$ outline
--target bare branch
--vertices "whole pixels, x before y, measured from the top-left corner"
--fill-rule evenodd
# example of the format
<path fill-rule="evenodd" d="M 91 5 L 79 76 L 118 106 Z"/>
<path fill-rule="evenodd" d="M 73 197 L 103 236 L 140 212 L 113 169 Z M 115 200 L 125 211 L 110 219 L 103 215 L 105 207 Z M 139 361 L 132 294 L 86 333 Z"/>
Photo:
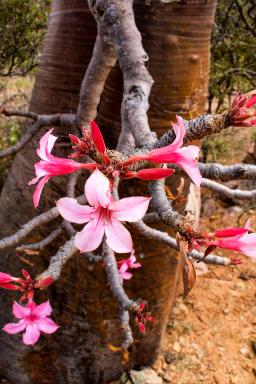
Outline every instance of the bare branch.
<path fill-rule="evenodd" d="M 115 257 L 113 252 L 107 245 L 105 241 L 104 241 L 102 246 L 104 265 L 107 276 L 108 281 L 111 290 L 121 309 L 125 311 L 138 311 L 139 307 L 138 303 L 134 301 L 129 299 L 123 288 Z"/>
<path fill-rule="evenodd" d="M 74 238 L 72 238 L 66 242 L 62 247 L 60 247 L 56 254 L 51 258 L 49 267 L 41 274 L 36 278 L 37 281 L 42 280 L 48 277 L 51 277 L 54 281 L 58 280 L 61 274 L 62 269 L 65 264 L 71 257 L 75 255 L 78 251 L 74 244 Z"/>
<path fill-rule="evenodd" d="M 161 219 L 165 223 L 178 231 L 181 235 L 186 233 L 186 227 L 193 227 L 193 215 L 189 214 L 183 215 L 179 213 L 172 208 L 171 203 L 168 199 L 165 192 L 164 183 L 163 179 L 156 181 L 151 181 L 149 184 L 149 191 L 152 198 L 152 203 L 158 215 Z"/>
<path fill-rule="evenodd" d="M 133 337 L 131 328 L 129 322 L 130 319 L 129 312 L 121 309 L 119 317 L 124 340 L 123 339 L 122 348 L 125 350 L 127 350 L 132 344 L 134 340 Z"/>
<path fill-rule="evenodd" d="M 212 115 L 210 114 L 206 114 L 194 119 L 188 121 L 183 119 L 183 121 L 186 127 L 186 134 L 184 139 L 184 143 L 186 144 L 192 141 L 200 139 L 206 136 L 212 135 L 218 133 L 222 130 L 227 128 L 231 125 L 228 116 L 228 112 L 223 112 L 225 113 Z M 158 148 L 163 147 L 173 142 L 175 138 L 175 134 L 172 128 L 166 133 L 154 144 L 154 148 Z"/>
<path fill-rule="evenodd" d="M 48 211 L 37 216 L 22 226 L 22 228 L 14 234 L 4 238 L 0 240 L 0 249 L 4 249 L 6 248 L 15 246 L 20 242 L 31 232 L 36 228 L 41 225 L 45 224 L 59 216 L 59 211 L 57 207 L 53 207 L 55 208 L 52 208 Z"/>
<path fill-rule="evenodd" d="M 175 239 L 170 236 L 169 236 L 167 232 L 163 232 L 148 226 L 142 221 L 139 221 L 135 223 L 130 224 L 135 228 L 136 228 L 141 235 L 147 238 L 162 242 L 166 244 L 172 248 L 178 251 L 179 251 L 179 248 Z M 229 265 L 233 262 L 228 258 L 215 255 L 208 255 L 204 260 L 204 262 L 209 264 L 224 265 Z M 204 257 L 203 253 L 201 253 L 195 250 L 194 250 L 187 256 L 189 256 L 196 260 L 200 260 Z"/>
<path fill-rule="evenodd" d="M 255 199 L 256 197 L 256 190 L 246 191 L 238 189 L 231 189 L 223 185 L 211 180 L 206 179 L 202 179 L 201 187 L 209 189 L 217 193 L 222 196 L 233 199 L 246 200 Z"/>
<path fill-rule="evenodd" d="M 92 7 L 106 29 L 113 42 L 122 72 L 123 72 L 124 82 L 123 107 L 123 122 L 127 133 L 130 128 L 134 136 L 136 145 L 143 145 L 148 144 L 155 140 L 149 128 L 147 114 L 148 106 L 148 99 L 153 81 L 146 68 L 145 64 L 148 60 L 148 56 L 142 46 L 141 39 L 141 35 L 136 26 L 134 16 L 132 5 L 133 1 L 129 0 L 124 1 L 112 0 L 97 0 L 90 3 Z"/>
<path fill-rule="evenodd" d="M 14 116 L 20 117 L 29 118 L 35 121 L 39 120 L 38 119 L 38 114 L 33 112 L 27 111 L 29 112 L 24 111 L 14 110 L 6 110 L 5 108 L 1 108 L 0 110 L 0 114 L 2 114 L 9 117 Z"/>
<path fill-rule="evenodd" d="M 204 263 L 209 264 L 224 266 L 232 265 L 232 260 L 226 257 L 224 257 L 216 255 L 208 255 L 203 261 Z M 198 260 L 198 261 L 202 260 L 203 254 L 195 250 L 194 249 L 190 255 L 194 260 Z"/>
<path fill-rule="evenodd" d="M 149 224 L 155 223 L 161 221 L 161 220 L 156 212 L 149 212 L 151 213 L 147 213 L 143 218 L 144 223 Z"/>
<path fill-rule="evenodd" d="M 21 242 L 26 236 L 36 228 L 41 225 L 45 224 L 61 215 L 60 214 L 59 211 L 57 207 L 54 207 L 49 210 L 35 217 L 25 224 L 23 225 L 21 229 L 14 234 L 4 238 L 0 240 L 0 250 L 3 249 L 10 247 L 15 246 Z M 76 199 L 79 203 L 83 204 L 85 200 L 83 194 Z"/>
<path fill-rule="evenodd" d="M 237 164 L 226 166 L 217 163 L 213 163 L 209 164 L 199 163 L 198 166 L 202 176 L 208 179 L 211 179 L 223 181 L 228 181 L 238 179 L 256 179 L 256 166 L 248 164 Z"/>
<path fill-rule="evenodd" d="M 88 67 L 81 85 L 80 94 L 80 99 L 77 112 L 77 120 L 79 125 L 89 126 L 90 121 L 95 119 L 97 114 L 97 109 L 104 86 L 106 80 L 110 72 L 116 61 L 116 55 L 112 44 L 107 36 L 105 28 L 98 21 L 98 32 L 91 60 Z"/>
<path fill-rule="evenodd" d="M 1 151 L 0 154 L 0 159 L 18 153 L 36 134 L 42 127 L 53 126 L 57 126 L 70 127 L 74 125 L 76 120 L 75 115 L 71 114 L 42 115 L 37 115 L 31 112 L 19 112 L 19 115 L 23 115 L 23 117 L 29 117 L 35 120 L 34 124 L 30 127 L 18 142 L 13 146 Z M 7 116 L 17 115 L 18 111 L 4 111 Z"/>
<path fill-rule="evenodd" d="M 52 242 L 62 233 L 63 229 L 61 226 L 54 230 L 46 237 L 42 240 L 36 243 L 24 244 L 16 248 L 16 251 L 20 252 L 25 251 L 27 250 L 25 249 L 38 250 L 43 250 L 46 246 Z"/>

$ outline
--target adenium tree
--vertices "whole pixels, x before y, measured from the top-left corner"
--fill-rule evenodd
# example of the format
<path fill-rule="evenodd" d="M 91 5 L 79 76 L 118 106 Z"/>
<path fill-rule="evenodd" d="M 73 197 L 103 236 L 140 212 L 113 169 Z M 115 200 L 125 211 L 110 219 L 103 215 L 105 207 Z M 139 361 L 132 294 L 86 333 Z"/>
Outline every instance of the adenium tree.
<path fill-rule="evenodd" d="M 4 228 L 11 230 L 11 234 L 0 241 L 0 250 L 15 247 L 17 252 L 45 251 L 43 261 L 34 256 L 33 278 L 23 269 L 23 278 L 13 276 L 13 269 L 17 271 L 18 257 L 13 255 L 0 274 L 0 287 L 21 294 L 20 303 L 13 303 L 13 313 L 19 323 L 7 323 L 2 329 L 11 335 L 24 331 L 22 338 L 24 345 L 35 345 L 41 334 L 57 334 L 46 340 L 50 347 L 41 347 L 50 354 L 40 364 L 56 362 L 55 367 L 47 372 L 33 370 L 33 361 L 37 368 L 42 356 L 41 349 L 26 353 L 16 337 L 12 343 L 2 331 L 6 354 L 1 356 L 3 374 L 15 383 L 50 382 L 61 383 L 104 383 L 118 376 L 123 370 L 135 365 L 150 363 L 157 353 L 175 292 L 181 267 L 185 294 L 189 293 L 195 282 L 195 272 L 192 259 L 224 265 L 236 264 L 240 261 L 211 254 L 217 248 L 233 249 L 253 258 L 256 240 L 247 223 L 245 228 L 216 229 L 213 233 L 197 232 L 194 215 L 183 207 L 178 210 L 169 198 L 176 174 L 192 181 L 199 190 L 200 186 L 242 199 L 254 197 L 255 191 L 232 190 L 210 179 L 256 178 L 256 166 L 237 164 L 225 167 L 219 164 L 201 164 L 197 162 L 199 151 L 198 140 L 232 126 L 240 126 L 244 129 L 255 124 L 256 92 L 235 96 L 231 109 L 221 114 L 198 116 L 192 119 L 185 119 L 185 112 L 193 110 L 192 100 L 196 98 L 196 115 L 203 111 L 207 86 L 207 80 L 202 87 L 202 73 L 197 73 L 200 92 L 195 96 L 194 64 L 200 60 L 199 66 L 206 80 L 208 75 L 210 26 L 213 20 L 216 1 L 181 2 L 174 4 L 157 1 L 147 2 L 133 1 L 106 0 L 88 1 L 89 8 L 97 23 L 97 34 L 90 63 L 89 58 L 95 37 L 95 30 L 86 3 L 77 0 L 70 3 L 58 0 L 54 4 L 42 59 L 29 112 L 1 110 L 4 115 L 26 117 L 34 121 L 16 145 L 1 152 L 1 158 L 17 153 L 12 170 L 3 190 L 1 220 Z M 66 77 L 56 75 L 56 61 L 50 64 L 49 57 L 56 58 L 68 43 L 79 42 L 80 28 L 71 36 L 80 19 L 80 25 L 87 28 L 84 32 L 85 47 L 79 51 L 79 70 L 75 71 L 76 50 L 66 51 L 64 70 Z M 183 52 L 178 51 L 181 37 L 174 30 L 185 23 L 181 33 L 190 36 L 198 22 L 207 39 L 202 42 L 198 33 L 194 35 L 195 53 L 187 52 L 185 41 Z M 159 44 L 159 37 L 153 34 L 162 32 L 166 37 L 160 49 L 165 58 L 155 52 L 157 48 L 145 39 L 152 67 L 147 68 L 148 57 L 142 46 L 141 36 L 134 19 L 134 9 L 142 32 L 146 32 Z M 165 88 L 166 74 L 165 66 L 182 58 L 188 60 L 175 78 L 178 84 L 171 90 Z M 84 318 L 76 313 L 78 283 L 86 298 L 86 312 Z M 83 258 L 81 278 L 80 269 L 74 273 L 68 262 L 73 256 Z M 147 114 L 152 83 L 151 68 L 156 80 L 156 87 L 153 91 L 149 113 L 151 125 L 157 132 L 158 136 L 151 130 Z M 18 222 L 10 216 L 20 204 L 29 209 Z M 52 287 L 51 302 L 57 313 L 56 320 L 51 320 L 52 308 L 48 300 L 42 302 L 48 286 Z M 45 211 L 24 223 L 24 218 L 32 214 L 31 191 L 33 184 L 33 207 L 39 207 Z M 54 244 L 59 246 L 46 269 L 47 251 Z M 120 107 L 120 73 L 115 65 L 117 60 L 123 76 L 123 99 Z M 76 88 L 74 99 L 67 100 L 65 88 Z M 38 242 L 38 229 L 46 225 L 51 230 L 42 239 L 43 229 Z M 11 298 L 6 293 L 2 304 L 6 312 Z M 22 183 L 17 183 L 17 174 L 25 164 L 26 171 L 22 172 Z M 55 98 L 54 85 L 58 91 L 60 104 L 52 105 Z M 9 371 L 7 362 L 10 355 L 16 370 Z M 179 251 L 179 259 L 165 250 L 173 249 Z M 178 114 L 165 114 L 170 104 Z M 115 113 L 120 114 L 121 107 L 121 124 L 116 122 Z M 26 237 L 35 242 L 22 245 Z M 151 253 L 148 247 L 156 247 L 158 253 Z M 69 25 L 67 37 L 61 29 Z M 53 192 L 48 200 L 49 183 Z M 79 101 L 76 94 L 81 82 Z M 53 204 L 57 205 L 47 210 L 48 203 Z M 150 21 L 143 23 L 145 14 Z M 187 185 L 182 192 L 186 198 Z M 67 75 L 68 66 L 73 70 Z"/>

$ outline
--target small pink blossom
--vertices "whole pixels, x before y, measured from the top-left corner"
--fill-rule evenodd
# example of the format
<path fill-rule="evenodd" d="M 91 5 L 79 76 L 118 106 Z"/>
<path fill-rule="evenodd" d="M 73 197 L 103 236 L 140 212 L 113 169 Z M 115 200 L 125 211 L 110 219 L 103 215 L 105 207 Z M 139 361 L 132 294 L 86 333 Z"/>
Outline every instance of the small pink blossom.
<path fill-rule="evenodd" d="M 59 327 L 50 317 L 52 310 L 50 303 L 47 301 L 37 306 L 31 299 L 25 307 L 18 304 L 14 301 L 13 308 L 13 313 L 16 318 L 19 319 L 19 323 L 9 323 L 4 326 L 3 330 L 10 334 L 14 334 L 19 333 L 25 331 L 23 334 L 23 343 L 27 345 L 34 345 L 39 339 L 41 332 L 49 334 L 56 332 Z"/>
<path fill-rule="evenodd" d="M 33 200 L 35 208 L 38 206 L 39 201 L 43 187 L 48 181 L 51 177 L 56 176 L 68 174 L 72 173 L 82 168 L 95 169 L 96 165 L 94 164 L 77 163 L 74 160 L 62 158 L 57 157 L 51 154 L 54 144 L 57 139 L 58 138 L 50 133 L 54 130 L 50 129 L 40 140 L 40 144 L 38 150 L 37 148 L 37 153 L 41 160 L 35 164 L 35 169 L 36 177 L 29 182 L 29 186 L 30 185 L 38 183 L 35 191 L 33 195 Z"/>
<path fill-rule="evenodd" d="M 141 333 L 145 334 L 146 330 L 146 328 L 145 326 L 147 322 L 156 322 L 156 321 L 155 317 L 151 316 L 151 313 L 149 312 L 141 313 L 144 311 L 145 307 L 145 303 L 141 303 L 138 311 L 135 317 L 135 321 L 139 328 L 141 332 Z"/>
<path fill-rule="evenodd" d="M 186 129 L 180 116 L 177 116 L 177 123 L 172 123 L 173 129 L 176 135 L 174 142 L 166 146 L 161 148 L 155 149 L 145 154 L 136 155 L 128 159 L 124 164 L 130 165 L 134 163 L 139 161 L 144 160 L 155 163 L 175 163 L 179 165 L 189 176 L 194 183 L 198 186 L 200 186 L 202 179 L 201 175 L 197 166 L 196 158 L 198 155 L 200 150 L 197 146 L 191 145 L 180 148 L 183 144 L 184 137 L 186 133 Z"/>
<path fill-rule="evenodd" d="M 132 278 L 132 273 L 128 272 L 127 272 L 129 268 L 134 269 L 140 268 L 141 266 L 141 264 L 140 263 L 136 263 L 136 258 L 134 253 L 133 251 L 131 255 L 128 259 L 124 259 L 119 261 L 118 262 L 119 273 L 122 279 L 128 280 Z"/>
<path fill-rule="evenodd" d="M 116 252 L 121 253 L 130 253 L 133 249 L 132 239 L 130 233 L 121 222 L 123 221 L 134 222 L 140 220 L 146 213 L 150 200 L 150 198 L 140 196 L 124 198 L 114 202 L 110 192 L 110 183 L 107 177 L 97 169 L 96 169 L 87 180 L 85 184 L 85 195 L 90 205 L 79 205 L 76 200 L 72 198 L 62 198 L 57 201 L 57 206 L 63 218 L 71 222 L 79 224 L 87 223 L 81 232 L 78 232 L 75 236 L 75 246 L 82 252 L 87 252 L 92 251 L 99 247 L 105 233 L 108 246 Z"/>

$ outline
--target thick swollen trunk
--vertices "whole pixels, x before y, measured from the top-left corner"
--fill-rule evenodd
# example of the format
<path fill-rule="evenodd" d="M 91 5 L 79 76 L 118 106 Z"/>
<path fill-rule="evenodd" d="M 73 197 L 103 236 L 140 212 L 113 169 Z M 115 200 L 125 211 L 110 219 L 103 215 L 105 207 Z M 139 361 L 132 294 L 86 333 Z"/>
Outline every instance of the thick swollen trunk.
<path fill-rule="evenodd" d="M 119 376 L 123 370 L 136 365 L 144 365 L 152 362 L 158 352 L 161 340 L 176 293 L 178 277 L 177 257 L 167 246 L 140 238 L 135 232 L 136 251 L 138 256 L 143 256 L 142 268 L 126 286 L 130 297 L 147 299 L 153 314 L 158 320 L 143 337 L 135 330 L 135 342 L 131 349 L 128 363 L 122 365 L 121 353 L 109 351 L 108 344 L 119 345 L 121 341 L 118 322 L 118 309 L 107 286 L 105 275 L 101 264 L 90 268 L 83 256 L 78 256 L 79 272 L 74 259 L 70 261 L 63 271 L 61 279 L 51 290 L 51 301 L 55 310 L 55 320 L 63 326 L 53 337 L 43 338 L 35 348 L 28 348 L 21 345 L 18 337 L 1 334 L 0 371 L 14 384 L 37 383 L 73 383 L 102 383 Z M 203 112 L 206 98 L 209 69 L 209 42 L 215 7 L 215 1 L 168 2 L 139 0 L 134 2 L 138 25 L 143 35 L 143 44 L 149 56 L 149 70 L 155 80 L 151 95 L 150 123 L 153 130 L 160 134 L 168 128 L 175 113 L 184 114 L 188 117 L 193 117 Z M 78 101 L 79 87 L 91 54 L 96 33 L 95 24 L 83 0 L 55 0 L 34 90 L 30 106 L 31 110 L 42 113 L 75 112 Z M 13 232 L 35 214 L 32 207 L 31 192 L 26 183 L 32 177 L 36 140 L 16 156 L 1 196 L 1 231 L 3 235 Z M 122 77 L 116 68 L 109 79 L 101 102 L 99 120 L 105 130 L 107 141 L 112 144 L 117 141 L 120 124 L 120 102 L 122 90 Z M 60 178 L 49 183 L 45 191 L 41 207 L 46 210 L 65 189 Z M 17 274 L 22 266 L 14 252 L 3 252 L 1 259 L 1 270 Z M 10 319 L 10 308 L 11 294 L 1 291 L 1 325 Z M 35 275 L 43 270 L 48 263 L 49 254 L 33 257 Z M 134 195 L 142 192 L 146 185 L 137 183 L 129 187 Z M 62 136 L 68 133 L 55 129 Z"/>

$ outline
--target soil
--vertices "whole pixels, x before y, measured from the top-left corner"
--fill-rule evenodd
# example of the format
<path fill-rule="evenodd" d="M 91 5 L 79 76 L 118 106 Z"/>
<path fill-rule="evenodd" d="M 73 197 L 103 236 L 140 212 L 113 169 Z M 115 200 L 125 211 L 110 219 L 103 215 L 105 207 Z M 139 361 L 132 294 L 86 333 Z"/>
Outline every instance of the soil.
<path fill-rule="evenodd" d="M 159 357 L 152 367 L 157 374 L 162 378 L 162 383 L 181 384 L 256 384 L 256 262 L 250 258 L 246 257 L 235 252 L 227 252 L 218 250 L 218 255 L 240 258 L 243 263 L 237 266 L 218 266 L 198 264 L 197 282 L 187 298 L 183 298 L 181 285 L 180 293 L 170 318 Z M 203 195 L 204 207 L 200 225 L 201 229 L 205 231 L 215 228 L 238 226 L 238 221 L 244 223 L 249 216 L 256 224 L 256 214 L 250 209 L 245 210 L 243 206 L 237 206 L 227 207 L 217 201 L 209 192 Z M 118 383 L 137 383 L 137 381 L 124 381 L 124 377 Z"/>

